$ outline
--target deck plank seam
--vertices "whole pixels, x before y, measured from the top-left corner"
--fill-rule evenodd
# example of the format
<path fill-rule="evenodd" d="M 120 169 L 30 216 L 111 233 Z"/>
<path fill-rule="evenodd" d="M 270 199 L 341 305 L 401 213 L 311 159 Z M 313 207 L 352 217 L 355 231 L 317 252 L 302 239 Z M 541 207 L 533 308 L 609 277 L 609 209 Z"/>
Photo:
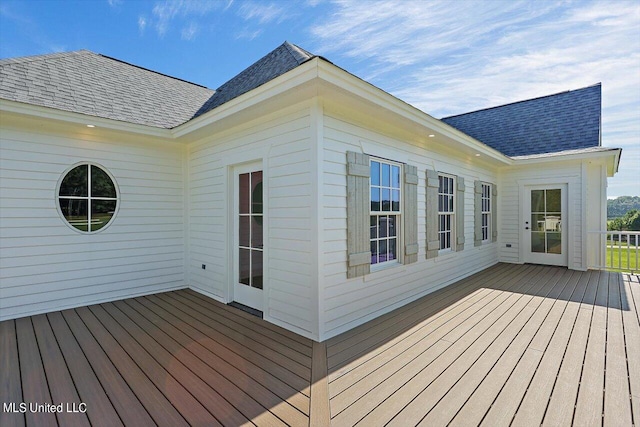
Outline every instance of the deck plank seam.
<path fill-rule="evenodd" d="M 96 372 L 94 366 L 89 360 L 86 353 L 80 343 L 77 336 L 73 332 L 67 320 L 64 316 L 60 316 L 76 343 L 87 363 L 91 369 L 91 371 L 96 378 L 96 382 L 99 384 L 110 403 L 114 411 L 118 416 L 122 425 L 126 425 L 121 415 L 118 411 L 113 401 L 113 397 L 108 395 L 109 394 L 100 380 L 100 378 Z M 76 380 L 72 374 L 71 376 L 71 371 L 69 368 L 69 362 L 67 361 L 67 357 L 60 346 L 57 334 L 56 334 L 48 314 L 47 315 L 47 320 L 51 326 L 53 332 L 61 352 L 70 375 L 77 392 L 81 399 L 84 400 L 76 383 Z M 140 401 L 140 405 L 144 408 L 147 413 L 149 412 Z M 130 390 L 131 388 L 128 383 L 124 382 L 128 385 Z M 89 423 L 91 420 L 89 417 Z M 151 417 L 151 414 L 148 415 Z"/>
<path fill-rule="evenodd" d="M 561 370 L 566 358 L 570 343 L 574 333 L 576 324 L 578 317 L 580 307 L 579 307 L 573 319 L 571 330 L 567 339 L 564 349 L 562 357 L 557 370 L 553 384 L 550 391 L 542 418 L 542 422 L 544 423 L 554 391 L 556 387 L 559 376 L 560 376 Z M 588 280 L 585 285 L 581 299 L 579 304 L 581 305 L 584 300 L 585 296 L 587 292 L 588 284 Z M 568 301 L 567 308 L 572 302 L 575 303 L 575 301 Z M 576 401 L 577 399 L 577 392 L 576 394 Z M 586 352 L 586 346 L 585 348 L 585 354 Z M 578 285 L 576 283 L 576 288 Z M 584 355 L 583 358 L 584 361 Z M 574 407 L 575 410 L 575 404 Z"/>
<path fill-rule="evenodd" d="M 510 422 L 513 423 L 530 389 L 531 385 L 535 378 L 535 375 L 538 371 L 539 367 L 543 360 L 547 350 L 553 339 L 563 318 L 569 303 L 568 299 L 567 301 L 564 301 L 564 306 L 556 324 L 550 337 L 543 350 L 542 349 L 543 355 L 538 361 L 532 375 L 528 385 L 524 394 Z M 570 295 L 572 295 L 578 285 L 578 280 L 576 280 L 572 291 Z M 573 272 L 571 278 L 576 274 Z M 556 301 L 559 301 L 559 295 Z"/>
<path fill-rule="evenodd" d="M 569 275 L 565 280 L 560 291 L 544 317 L 540 322 L 536 330 L 531 336 L 529 342 L 525 347 L 520 356 L 514 365 L 510 373 L 505 380 L 494 398 L 492 403 L 488 406 L 479 424 L 483 424 L 486 418 L 509 382 L 520 363 L 527 353 L 532 351 L 544 354 L 544 352 L 531 347 L 531 343 L 532 343 L 551 314 L 555 305 L 571 280 Z M 563 280 L 563 276 L 559 276 L 557 280 L 554 283 L 554 287 Z M 510 421 L 511 424 L 517 412 L 517 407 Z M 526 389 L 522 396 L 523 400 L 527 390 Z M 540 356 L 540 361 L 542 360 L 542 356 Z M 558 320 L 559 323 L 560 318 Z"/>
<path fill-rule="evenodd" d="M 309 390 L 304 388 L 304 384 L 309 384 L 304 379 L 289 370 L 285 369 L 280 365 L 249 347 L 240 344 L 213 328 L 211 324 L 206 324 L 193 313 L 187 313 L 161 299 L 151 296 L 136 300 L 150 310 L 161 317 L 171 316 L 170 318 L 182 319 L 178 323 L 185 322 L 179 329 L 197 341 L 204 336 L 207 348 L 213 345 L 224 353 L 228 352 L 244 361 L 248 366 L 252 366 L 260 372 L 274 376 L 287 386 L 300 392 L 305 398 L 309 399 Z"/>
<path fill-rule="evenodd" d="M 416 308 L 422 307 L 422 309 L 429 308 L 436 306 L 440 303 L 448 301 L 453 295 L 464 294 L 464 298 L 460 300 L 456 299 L 456 305 L 462 302 L 473 295 L 472 290 L 476 290 L 481 289 L 484 282 L 484 276 L 479 273 L 478 277 L 469 277 L 464 279 L 460 282 L 456 282 L 456 286 L 447 286 L 438 290 L 431 294 L 428 294 L 429 298 L 421 297 L 398 309 L 377 318 L 357 328 L 359 332 L 356 336 L 360 337 L 365 336 L 368 331 L 373 330 L 380 324 L 391 323 L 391 325 L 386 327 L 380 332 L 391 329 L 395 324 L 404 322 L 406 319 L 416 317 Z M 331 350 L 345 341 L 355 341 L 349 337 L 353 334 L 352 330 L 331 339 L 328 345 L 328 357 L 332 358 L 351 347 L 358 346 L 363 340 L 355 342 L 345 349 L 335 352 Z M 421 323 L 420 318 L 409 326 L 411 326 Z M 455 307 L 446 306 L 449 311 Z M 508 274 L 509 269 L 501 274 Z M 369 347 L 375 347 L 374 343 Z M 336 340 L 340 341 L 330 343 Z"/>
<path fill-rule="evenodd" d="M 279 415 L 273 412 L 260 401 L 239 386 L 223 372 L 215 368 L 197 355 L 193 353 L 190 349 L 186 348 L 186 351 L 193 357 L 198 360 L 209 369 L 215 372 L 221 377 L 225 379 L 242 393 L 248 399 L 253 401 L 267 412 L 269 412 L 286 424 L 286 420 L 282 419 Z M 198 373 L 182 360 L 177 360 L 181 363 L 194 375 L 199 378 L 204 383 L 217 393 L 232 406 L 237 409 L 239 413 L 244 413 L 243 409 L 235 403 L 228 399 L 220 392 L 209 383 L 209 380 Z M 119 302 L 114 303 L 115 308 L 119 310 L 132 322 L 137 325 L 140 329 L 146 333 L 160 346 L 165 349 L 168 353 L 173 354 L 171 350 L 168 348 L 155 337 L 148 332 L 148 328 L 142 325 L 128 314 L 123 311 L 121 307 L 117 305 Z M 184 348 L 177 340 L 165 331 L 155 325 L 152 321 L 132 307 L 128 303 L 123 302 L 160 332 L 164 336 L 179 347 Z M 298 409 L 289 404 L 285 401 L 292 409 L 298 411 Z M 253 387 L 262 387 L 258 382 Z M 271 393 L 270 391 L 265 389 L 267 392 Z M 277 397 L 274 393 L 273 397 Z"/>
<path fill-rule="evenodd" d="M 257 319 L 249 319 L 226 310 L 222 310 L 221 316 L 230 322 L 239 324 L 251 335 L 257 335 L 279 343 L 285 341 L 288 343 L 283 346 L 306 358 L 311 359 L 311 349 L 303 344 L 284 335 L 263 326 L 260 322 L 256 322 Z M 210 301 L 205 301 L 199 297 L 190 293 L 173 291 L 171 295 L 183 298 L 190 301 L 207 310 L 213 312 L 210 306 L 216 306 Z M 301 351 L 301 347 L 306 347 L 305 351 Z M 244 335 L 250 337 L 246 333 L 238 332 Z"/>
<path fill-rule="evenodd" d="M 285 338 L 285 339 L 294 341 L 307 347 L 309 352 L 312 352 L 312 340 L 304 337 L 273 324 L 265 322 L 255 322 L 252 315 L 248 315 L 241 311 L 236 311 L 236 309 L 231 310 L 227 305 L 208 297 L 193 290 L 193 289 L 188 288 L 181 291 L 185 293 L 198 298 L 204 301 L 215 303 L 214 305 L 227 312 L 232 313 L 237 316 L 253 322 L 258 327 L 276 334 Z"/>
<path fill-rule="evenodd" d="M 181 306 L 183 303 L 178 302 L 179 306 L 163 299 L 161 295 L 152 295 L 152 297 L 157 297 L 163 302 L 172 307 L 176 310 L 189 317 L 199 324 L 203 325 L 214 330 L 222 336 L 231 341 L 238 347 L 243 349 L 243 351 L 247 349 L 246 343 L 240 342 L 235 338 L 213 326 L 218 323 L 214 319 L 212 319 L 199 312 L 196 314 L 199 316 L 203 316 L 212 321 L 210 322 L 205 322 L 192 315 L 194 314 L 184 310 Z M 289 363 L 283 363 L 267 356 L 267 352 L 261 354 L 252 350 L 259 356 L 267 359 L 272 363 L 298 377 L 302 380 L 308 382 L 310 379 L 310 368 L 306 378 L 291 370 L 291 366 L 287 366 Z M 244 359 L 243 355 L 228 347 L 228 348 L 239 356 Z M 206 335 L 213 339 L 207 332 L 203 332 L 201 328 L 196 328 Z M 285 357 L 278 353 L 280 356 Z M 292 361 L 290 362 L 294 363 L 296 362 Z"/>
<path fill-rule="evenodd" d="M 497 322 L 510 310 L 508 309 L 501 314 L 490 324 L 486 327 L 482 333 L 470 342 L 452 362 L 451 360 L 448 364 L 425 388 L 431 384 L 438 378 L 473 345 Z M 432 361 L 409 379 L 402 384 L 400 388 L 404 387 L 406 384 L 426 369 L 439 358 L 443 356 L 450 347 L 450 345 Z M 503 294 L 509 294 L 504 300 L 499 302 L 495 308 L 491 310 L 491 313 L 496 312 L 500 306 L 512 296 L 516 295 L 516 292 L 510 292 L 505 289 Z M 484 317 L 477 320 L 470 329 L 463 334 L 458 340 L 468 333 L 485 319 Z M 535 283 L 528 282 L 518 285 L 521 286 L 529 285 L 528 290 L 532 288 Z M 405 408 L 419 396 L 420 392 L 415 396 L 404 406 Z M 372 412 L 376 408 L 374 408 L 358 421 L 359 423 Z M 526 293 L 520 293 L 515 302 L 519 301 Z M 399 411 L 389 422 L 393 421 L 400 413 Z M 391 396 L 388 396 L 383 400 L 386 401 Z"/>
<path fill-rule="evenodd" d="M 584 353 L 579 377 L 576 394 L 573 407 L 573 412 L 571 420 L 571 425 L 574 425 L 575 423 L 576 412 L 578 407 L 578 400 L 581 392 L 582 380 L 584 374 L 584 370 L 588 353 L 589 343 L 592 338 L 592 333 L 593 319 L 595 311 L 592 306 L 591 315 L 589 321 L 589 325 L 587 338 L 584 349 Z M 598 271 L 598 278 L 599 279 L 595 280 L 596 284 L 596 288 L 594 292 L 594 300 L 593 304 L 595 304 L 598 290 L 600 286 L 600 282 L 599 277 L 602 273 Z"/>
<path fill-rule="evenodd" d="M 72 382 L 75 389 L 76 395 L 83 401 L 80 391 L 78 387 L 76 378 L 72 375 L 69 366 L 69 362 L 60 344 L 58 335 L 56 335 L 55 330 L 51 322 L 48 313 L 44 317 L 51 330 L 53 337 L 60 352 L 61 356 L 63 360 L 69 376 Z M 77 339 L 71 330 L 70 331 L 71 335 L 76 342 L 91 369 L 91 371 L 96 378 L 97 382 L 99 383 L 113 408 L 115 413 L 116 413 L 124 425 L 124 422 L 115 407 L 112 400 L 109 396 L 101 382 L 99 380 L 92 365 L 89 362 L 84 351 L 80 346 Z M 92 422 L 87 413 L 87 418 L 90 424 Z"/>
<path fill-rule="evenodd" d="M 226 336 L 242 345 L 237 336 L 241 336 L 243 340 L 251 341 L 261 345 L 265 348 L 273 352 L 278 356 L 287 360 L 285 364 L 279 363 L 282 366 L 290 370 L 290 364 L 297 364 L 310 374 L 311 366 L 311 358 L 303 355 L 288 347 L 294 354 L 286 354 L 279 348 L 274 348 L 274 345 L 268 337 L 252 331 L 246 331 L 250 328 L 243 326 L 241 329 L 250 333 L 245 333 L 235 327 L 232 331 L 223 320 L 225 318 L 212 310 L 199 304 L 193 305 L 188 304 L 194 302 L 186 298 L 174 294 L 170 295 L 161 295 L 166 298 L 171 298 L 181 304 L 193 309 L 206 318 L 211 322 L 215 322 L 219 327 L 215 328 Z M 301 355 L 297 358 L 295 354 Z"/>
<path fill-rule="evenodd" d="M 446 310 L 440 310 L 436 312 L 430 317 L 417 322 L 405 331 L 410 334 L 403 335 L 402 340 L 392 340 L 383 346 L 384 350 L 380 352 L 380 354 L 407 339 L 414 334 L 418 333 L 420 330 L 425 329 L 431 324 L 453 312 L 465 303 L 474 298 L 477 297 L 476 292 L 466 294 L 464 299 L 460 301 L 456 300 L 454 307 L 445 304 L 450 300 L 448 298 L 441 302 L 445 305 Z M 464 308 L 463 312 L 467 311 L 486 298 L 489 298 L 493 293 L 498 292 L 494 297 L 480 307 L 480 309 L 492 301 L 499 296 L 499 292 L 505 289 L 508 282 L 509 274 L 497 282 L 495 287 L 489 289 L 488 293 L 483 295 L 480 299 L 469 306 Z M 352 360 L 361 354 L 366 352 L 366 349 L 349 358 Z M 476 291 L 483 288 L 481 286 L 484 282 L 478 282 L 479 287 Z M 459 293 L 456 292 L 448 296 L 450 298 Z M 378 352 L 375 352 L 375 355 L 370 358 L 379 356 Z M 361 358 L 358 358 L 359 362 L 361 359 L 363 363 L 367 362 Z M 330 367 L 335 373 L 336 367 Z M 343 365 L 339 368 L 341 369 L 348 365 Z M 445 325 L 444 324 L 437 327 L 439 328 Z M 334 381 L 340 377 L 337 377 L 333 379 Z M 385 348 L 390 343 L 389 348 Z M 374 352 L 370 352 L 366 354 L 371 354 Z M 505 287 L 501 288 L 504 283 Z M 413 328 L 417 328 L 413 332 Z"/>
<path fill-rule="evenodd" d="M 218 414 L 213 413 L 208 404 L 202 400 L 201 396 L 197 396 L 188 385 L 184 383 L 184 378 L 168 370 L 164 363 L 146 346 L 141 342 L 139 337 L 117 319 L 110 310 L 108 310 L 105 306 L 117 308 L 111 303 L 104 303 L 98 305 L 104 312 L 105 316 L 109 316 L 106 320 L 114 322 L 132 339 L 136 347 L 143 351 L 152 359 L 156 362 L 159 367 L 163 370 L 167 377 L 173 378 L 176 383 L 181 385 L 184 390 L 194 398 L 216 421 L 223 425 L 223 420 L 220 419 Z M 155 338 L 147 334 L 148 338 L 158 346 L 165 349 Z M 190 368 L 186 366 L 180 361 L 176 361 L 197 378 L 199 378 Z M 226 402 L 231 406 L 235 408 L 225 397 L 216 393 Z M 106 319 L 99 317 L 94 311 L 94 313 L 101 321 Z M 245 415 L 238 411 L 243 417 Z M 127 316 L 123 312 L 122 315 Z M 147 333 L 143 331 L 141 333 Z M 210 389 L 212 388 L 207 385 Z"/>
<path fill-rule="evenodd" d="M 509 350 L 515 341 L 529 324 L 531 320 L 538 312 L 545 301 L 546 297 L 559 281 L 560 276 L 556 274 L 555 276 L 552 276 L 552 280 L 548 281 L 544 286 L 549 286 L 550 288 L 546 295 L 534 295 L 532 299 L 538 298 L 539 300 L 535 308 L 529 317 L 523 324 L 503 350 L 499 357 L 497 357 L 491 367 L 487 371 L 483 378 L 482 378 L 453 415 L 449 423 L 453 422 L 458 415 L 486 380 L 502 358 Z M 532 334 L 530 341 L 531 341 L 536 334 Z M 470 370 L 473 366 L 477 361 L 477 360 L 470 366 Z M 462 375 L 456 384 L 463 379 Z M 530 303 L 530 302 L 522 309 L 524 310 Z M 513 370 L 517 365 L 517 363 L 513 365 Z M 542 323 L 546 317 L 546 314 L 541 322 Z M 525 350 L 528 345 L 524 347 L 523 354 Z M 451 392 L 450 389 L 445 395 Z M 558 276 L 554 281 L 553 278 L 557 276 Z M 547 314 L 550 310 L 551 306 L 547 312 Z M 515 316 L 513 320 L 517 320 Z M 436 404 L 434 408 L 438 405 Z"/>
<path fill-rule="evenodd" d="M 625 358 L 626 375 L 627 379 L 627 385 L 629 393 L 629 405 L 631 420 L 632 425 L 636 425 L 639 420 L 634 420 L 634 413 L 633 408 L 634 404 L 631 391 L 632 387 L 630 375 L 628 352 L 627 343 L 627 337 L 625 333 L 625 326 L 624 317 L 622 313 L 624 309 L 622 298 L 622 294 L 624 291 L 624 287 L 622 283 L 622 275 L 619 273 L 614 273 L 616 278 L 620 306 L 620 312 L 622 332 L 622 337 L 624 346 Z"/>
<path fill-rule="evenodd" d="M 137 334 L 132 334 L 127 326 L 114 317 L 110 311 L 105 309 L 110 316 L 125 330 L 130 333 L 129 334 L 138 344 L 142 348 L 167 372 L 169 372 L 163 362 L 153 355 L 153 353 L 137 338 Z M 158 341 L 157 338 L 148 333 L 145 329 L 113 303 L 109 303 L 107 304 L 101 304 L 102 307 L 109 305 L 120 311 L 127 319 L 148 335 L 149 339 L 154 341 L 156 345 L 162 348 L 166 351 L 171 354 L 171 351 Z M 206 381 L 206 380 L 196 373 L 188 366 L 181 361 L 177 360 L 177 362 L 182 364 L 185 368 L 204 383 L 211 388 Z M 192 393 L 193 397 L 201 403 L 213 417 L 217 419 L 222 425 L 222 421 L 207 407 L 206 402 L 204 402 Z M 181 379 L 170 373 L 186 390 L 190 390 Z M 235 408 L 241 413 L 241 411 L 231 402 L 222 395 L 219 396 Z M 170 336 L 169 338 L 173 340 Z"/>
<path fill-rule="evenodd" d="M 222 342 L 217 338 L 210 335 L 201 329 L 198 328 L 193 325 L 186 325 L 199 333 L 224 351 L 222 352 L 228 352 L 243 360 L 243 364 L 249 365 L 259 372 L 263 372 L 267 376 L 271 376 L 275 379 L 291 389 L 296 391 L 308 399 L 308 396 L 306 395 L 296 387 L 290 384 L 283 379 L 274 375 L 265 367 L 260 365 L 240 354 L 232 348 Z M 140 304 L 153 313 L 159 316 L 162 314 L 178 318 L 174 315 L 168 312 L 162 307 L 145 297 L 141 303 L 139 297 L 135 301 Z M 192 334 L 184 330 L 184 327 L 177 327 L 179 331 L 193 339 L 195 339 Z M 224 355 L 214 352 L 205 345 L 206 349 L 224 359 Z M 153 306 L 161 312 L 154 311 L 149 305 Z M 190 316 L 195 323 L 198 320 Z M 260 354 L 254 353 L 258 356 Z M 291 375 L 295 375 L 293 372 Z M 252 351 L 254 350 L 246 349 Z"/>
<path fill-rule="evenodd" d="M 449 332 L 454 330 L 469 319 L 473 318 L 476 314 L 501 296 L 501 289 L 492 289 L 490 292 L 472 305 L 464 309 L 463 312 L 474 310 L 473 312 L 467 313 L 467 317 L 460 319 L 457 318 L 458 316 L 448 320 L 436 329 L 444 328 L 449 322 L 458 321 L 458 323 Z M 362 381 L 367 377 L 374 374 L 378 369 L 382 369 L 385 366 L 383 365 L 349 386 L 348 388 L 332 397 L 334 398 L 347 391 L 351 387 Z M 423 340 L 430 338 L 428 337 L 436 331 L 430 332 L 408 348 L 409 349 L 420 345 Z M 414 359 L 419 357 L 437 343 L 437 341 L 427 348 L 423 349 Z M 397 370 L 390 374 L 389 377 L 399 370 L 403 368 L 412 361 L 408 361 Z M 391 360 L 401 357 L 401 354 L 388 361 L 384 364 L 388 364 Z M 494 296 L 487 301 L 482 302 L 485 298 L 489 298 L 492 294 Z M 424 329 L 428 329 L 426 325 L 420 327 L 420 330 Z M 400 345 L 403 343 L 399 342 L 393 345 Z M 452 340 L 447 342 L 453 344 Z M 438 339 L 439 342 L 442 339 Z M 418 333 L 419 331 L 413 332 Z"/>
<path fill-rule="evenodd" d="M 435 402 L 429 411 L 420 419 L 419 423 L 422 423 L 423 421 L 437 406 L 448 394 L 463 378 L 476 364 L 481 357 L 490 349 L 494 342 L 498 340 L 511 324 L 517 320 L 523 321 L 518 318 L 520 315 L 529 305 L 536 295 L 521 296 L 530 299 L 512 318 L 492 341 L 475 359 L 459 377 L 440 398 L 437 402 Z M 492 369 L 498 361 L 517 337 L 520 332 L 524 329 L 529 320 L 533 317 L 543 301 L 541 298 L 534 310 L 530 313 L 529 317 L 525 320 L 506 345 L 494 363 Z M 473 394 L 473 391 L 466 400 Z"/>
<path fill-rule="evenodd" d="M 113 341 L 118 344 L 123 352 L 128 356 L 131 361 L 137 368 L 149 381 L 167 401 L 184 420 L 188 423 L 188 419 L 172 401 L 163 390 L 159 388 L 154 379 L 150 377 L 146 369 L 143 368 L 138 361 L 121 343 L 113 333 L 103 322 L 103 320 L 98 317 L 92 309 L 93 306 L 87 306 L 87 310 L 95 320 L 104 330 L 108 334 L 112 337 Z M 78 313 L 79 318 L 86 324 L 84 316 L 80 313 Z M 95 336 L 89 327 L 88 330 Z M 96 339 L 99 344 L 100 340 Z"/>

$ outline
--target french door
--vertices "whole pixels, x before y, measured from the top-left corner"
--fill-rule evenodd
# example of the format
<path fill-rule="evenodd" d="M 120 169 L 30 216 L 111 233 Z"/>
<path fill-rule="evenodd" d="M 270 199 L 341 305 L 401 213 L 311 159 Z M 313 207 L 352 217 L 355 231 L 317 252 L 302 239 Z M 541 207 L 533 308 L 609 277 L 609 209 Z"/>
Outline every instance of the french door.
<path fill-rule="evenodd" d="M 234 227 L 233 231 L 234 241 L 233 255 L 234 265 L 233 299 L 237 302 L 259 310 L 263 309 L 264 246 L 263 225 L 264 221 L 263 204 L 263 174 L 260 164 L 238 166 L 234 170 Z"/>
<path fill-rule="evenodd" d="M 525 188 L 524 213 L 524 237 L 523 241 L 524 249 L 524 261 L 528 263 L 567 266 L 568 262 L 567 249 L 567 184 L 559 184 L 557 185 L 529 186 Z"/>

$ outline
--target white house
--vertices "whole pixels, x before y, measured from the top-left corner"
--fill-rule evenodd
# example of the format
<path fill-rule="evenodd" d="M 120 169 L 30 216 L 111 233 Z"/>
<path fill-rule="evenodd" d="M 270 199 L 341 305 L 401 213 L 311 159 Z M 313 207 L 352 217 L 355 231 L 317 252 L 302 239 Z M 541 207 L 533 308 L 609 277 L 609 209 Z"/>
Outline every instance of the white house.
<path fill-rule="evenodd" d="M 621 149 L 601 147 L 599 85 L 438 120 L 321 58 L 286 42 L 215 91 L 88 51 L 0 60 L 0 320 L 187 287 L 224 302 L 236 302 L 263 312 L 263 319 L 320 342 L 499 262 L 554 264 L 582 271 L 599 264 L 604 256 L 602 238 L 588 232 L 606 229 L 606 182 L 617 170 Z"/>

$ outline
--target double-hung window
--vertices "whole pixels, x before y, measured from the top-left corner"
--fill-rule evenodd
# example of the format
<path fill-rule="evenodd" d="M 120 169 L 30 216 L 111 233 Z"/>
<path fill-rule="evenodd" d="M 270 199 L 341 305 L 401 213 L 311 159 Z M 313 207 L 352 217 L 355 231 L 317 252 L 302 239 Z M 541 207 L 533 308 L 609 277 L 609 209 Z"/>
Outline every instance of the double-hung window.
<path fill-rule="evenodd" d="M 401 164 L 379 159 L 370 159 L 370 237 L 371 265 L 398 261 L 399 247 L 399 238 L 401 227 L 401 196 Z"/>
<path fill-rule="evenodd" d="M 452 250 L 454 246 L 455 234 L 455 176 L 440 174 L 438 176 L 439 181 L 438 196 L 438 223 L 439 247 L 440 251 L 445 251 Z"/>
<path fill-rule="evenodd" d="M 492 203 L 491 196 L 492 190 L 490 184 L 482 183 L 481 204 L 481 226 L 482 242 L 486 242 L 490 241 L 491 237 L 491 226 L 492 222 L 491 218 L 492 212 Z"/>

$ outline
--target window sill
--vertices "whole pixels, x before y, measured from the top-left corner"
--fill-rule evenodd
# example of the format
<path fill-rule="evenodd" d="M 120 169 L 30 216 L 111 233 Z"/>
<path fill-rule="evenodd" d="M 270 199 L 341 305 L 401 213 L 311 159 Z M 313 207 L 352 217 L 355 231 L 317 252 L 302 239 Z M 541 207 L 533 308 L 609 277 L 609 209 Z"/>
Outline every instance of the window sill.
<path fill-rule="evenodd" d="M 386 275 L 396 274 L 401 273 L 405 271 L 405 269 L 398 270 L 398 267 L 404 267 L 404 265 L 399 262 L 386 262 L 388 263 L 378 264 L 372 265 L 369 274 L 365 276 L 365 281 L 371 280 L 375 280 Z"/>

